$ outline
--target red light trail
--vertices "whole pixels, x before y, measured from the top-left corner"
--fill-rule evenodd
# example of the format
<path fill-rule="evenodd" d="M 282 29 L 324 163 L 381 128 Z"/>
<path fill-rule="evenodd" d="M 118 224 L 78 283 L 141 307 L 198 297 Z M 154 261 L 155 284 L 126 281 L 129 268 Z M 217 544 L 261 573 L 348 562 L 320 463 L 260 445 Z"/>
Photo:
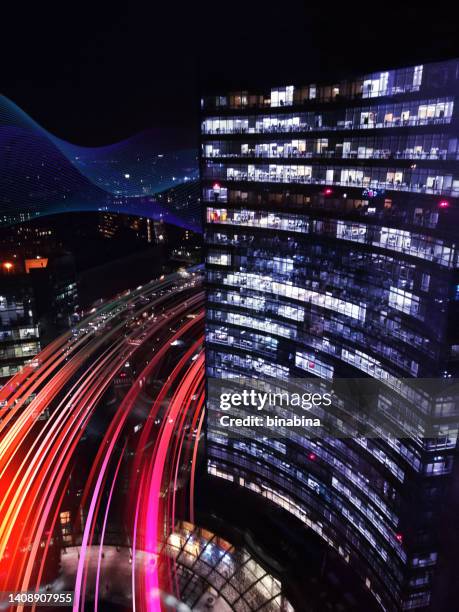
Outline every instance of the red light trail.
<path fill-rule="evenodd" d="M 158 551 L 175 526 L 178 508 L 192 518 L 194 494 L 192 482 L 196 467 L 204 406 L 203 299 L 200 272 L 169 275 L 104 304 L 72 330 L 49 345 L 0 390 L 0 587 L 0 591 L 40 591 L 56 577 L 51 569 L 53 556 L 64 548 L 60 523 L 66 497 L 71 493 L 78 506 L 72 517 L 72 537 L 79 545 L 78 565 L 75 569 L 74 610 L 85 610 L 90 600 L 98 610 L 104 541 L 112 513 L 116 513 L 122 499 L 124 535 L 132 546 L 132 583 L 124 586 L 131 596 L 133 610 L 160 610 L 160 591 L 174 592 L 173 570 L 165 580 L 158 572 Z M 115 389 L 117 401 L 105 425 L 87 472 L 83 492 L 75 498 L 72 485 L 76 472 L 86 469 L 81 465 L 82 444 L 94 428 L 95 418 L 107 419 L 108 396 Z M 97 572 L 89 580 L 95 550 Z M 127 381 L 128 387 L 117 388 L 117 381 Z M 123 499 L 120 492 L 127 487 L 130 494 Z M 88 590 L 88 582 L 95 583 L 95 591 Z"/>

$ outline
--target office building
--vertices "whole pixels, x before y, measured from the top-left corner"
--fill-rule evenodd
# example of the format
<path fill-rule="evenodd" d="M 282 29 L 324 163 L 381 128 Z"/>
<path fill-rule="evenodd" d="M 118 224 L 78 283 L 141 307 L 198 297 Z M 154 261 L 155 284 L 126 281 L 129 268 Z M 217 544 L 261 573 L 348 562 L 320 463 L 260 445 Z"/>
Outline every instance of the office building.
<path fill-rule="evenodd" d="M 15 253 L 4 253 L 0 258 L 0 379 L 5 379 L 15 374 L 26 362 L 30 362 L 43 346 L 72 325 L 77 307 L 77 284 L 73 257 L 67 253 L 46 257 L 39 256 L 29 257 L 17 249 Z"/>
<path fill-rule="evenodd" d="M 238 91 L 206 96 L 202 101 L 201 162 L 202 194 L 206 218 L 207 319 L 206 326 L 207 375 L 211 378 L 268 377 L 284 381 L 306 377 L 329 381 L 339 378 L 368 378 L 378 380 L 386 390 L 386 412 L 396 414 L 405 388 L 400 381 L 426 379 L 455 379 L 459 354 L 458 312 L 459 174 L 459 60 L 377 72 L 329 84 L 289 85 L 258 91 Z M 274 440 L 255 436 L 249 441 L 230 435 L 212 421 L 207 432 L 208 473 L 258 493 L 268 509 L 273 503 L 291 513 L 340 555 L 384 610 L 445 610 L 447 574 L 454 575 L 449 546 L 458 530 L 444 518 L 451 505 L 457 448 L 455 436 L 378 438 L 311 438 L 292 435 L 290 439 Z M 457 418 L 457 405 L 445 401 L 433 416 Z"/>
<path fill-rule="evenodd" d="M 26 361 L 31 360 L 40 350 L 38 317 L 36 311 L 33 290 L 31 286 L 23 282 L 23 277 L 18 277 L 16 270 L 17 265 L 14 261 L 6 260 L 1 262 L 0 269 L 0 380 L 5 380 L 16 373 Z"/>

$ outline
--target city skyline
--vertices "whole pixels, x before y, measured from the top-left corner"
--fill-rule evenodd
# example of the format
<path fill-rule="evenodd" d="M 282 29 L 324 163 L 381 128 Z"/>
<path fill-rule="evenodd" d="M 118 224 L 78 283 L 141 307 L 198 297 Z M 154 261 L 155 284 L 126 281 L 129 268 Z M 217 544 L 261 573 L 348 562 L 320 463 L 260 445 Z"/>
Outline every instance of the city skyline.
<path fill-rule="evenodd" d="M 45 609 L 46 604 L 71 606 L 75 612 L 146 612 L 206 610 L 216 612 L 453 612 L 458 601 L 459 495 L 459 48 L 456 23 L 444 10 L 425 15 L 414 2 L 396 7 L 330 6 L 292 0 L 283 6 L 236 2 L 183 5 L 174 2 L 147 8 L 68 7 L 52 12 L 36 6 L 19 20 L 17 7 L 8 7 L 5 63 L 0 104 L 0 609 Z"/>

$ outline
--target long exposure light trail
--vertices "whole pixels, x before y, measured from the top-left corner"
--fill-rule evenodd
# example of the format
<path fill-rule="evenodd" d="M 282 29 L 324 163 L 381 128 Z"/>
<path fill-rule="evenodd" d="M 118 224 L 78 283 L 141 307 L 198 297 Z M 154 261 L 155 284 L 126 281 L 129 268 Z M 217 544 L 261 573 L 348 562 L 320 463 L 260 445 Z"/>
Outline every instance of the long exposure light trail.
<path fill-rule="evenodd" d="M 130 511 L 125 513 L 125 532 L 133 550 L 141 552 L 145 560 L 153 558 L 159 549 L 158 539 L 174 526 L 181 469 L 194 473 L 204 404 L 203 333 L 203 298 L 200 271 L 172 274 L 121 296 L 95 309 L 73 329 L 44 349 L 0 390 L 0 591 L 40 591 L 47 585 L 51 551 L 62 549 L 59 518 L 66 495 L 71 489 L 72 475 L 79 468 L 78 460 L 82 442 L 97 415 L 106 418 L 107 393 L 129 372 L 129 382 L 102 432 L 72 522 L 74 540 L 80 542 L 79 560 L 75 572 L 74 610 L 86 610 L 88 598 L 98 608 L 104 540 L 121 472 L 133 445 L 135 459 L 130 471 L 130 496 L 125 502 Z M 132 565 L 133 607 L 142 610 L 158 609 L 159 597 L 151 597 L 152 589 L 162 589 L 156 566 L 140 567 L 134 558 Z M 97 550 L 95 588 L 88 591 L 89 557 Z M 140 435 L 132 426 L 133 419 L 138 419 L 141 411 Z"/>

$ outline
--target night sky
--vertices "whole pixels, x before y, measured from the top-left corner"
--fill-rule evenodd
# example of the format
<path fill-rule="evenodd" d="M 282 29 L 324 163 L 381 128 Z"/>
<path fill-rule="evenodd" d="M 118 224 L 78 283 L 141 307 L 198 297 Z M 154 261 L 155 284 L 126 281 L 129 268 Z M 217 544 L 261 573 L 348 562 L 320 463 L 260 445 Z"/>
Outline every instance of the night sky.
<path fill-rule="evenodd" d="M 174 2 L 126 3 L 119 12 L 114 3 L 97 6 L 96 0 L 89 4 L 61 2 L 58 9 L 46 10 L 41 2 L 34 8 L 23 3 L 9 4 L 9 16 L 2 9 L 1 56 L 1 93 L 9 97 L 45 127 L 59 136 L 78 144 L 95 145 L 113 142 L 145 129 L 161 126 L 180 126 L 192 137 L 196 134 L 199 91 L 240 86 L 305 82 L 362 71 L 459 56 L 459 33 L 454 18 L 439 4 L 439 15 L 418 3 L 334 3 L 287 0 L 271 3 L 251 0 L 224 2 Z"/>

